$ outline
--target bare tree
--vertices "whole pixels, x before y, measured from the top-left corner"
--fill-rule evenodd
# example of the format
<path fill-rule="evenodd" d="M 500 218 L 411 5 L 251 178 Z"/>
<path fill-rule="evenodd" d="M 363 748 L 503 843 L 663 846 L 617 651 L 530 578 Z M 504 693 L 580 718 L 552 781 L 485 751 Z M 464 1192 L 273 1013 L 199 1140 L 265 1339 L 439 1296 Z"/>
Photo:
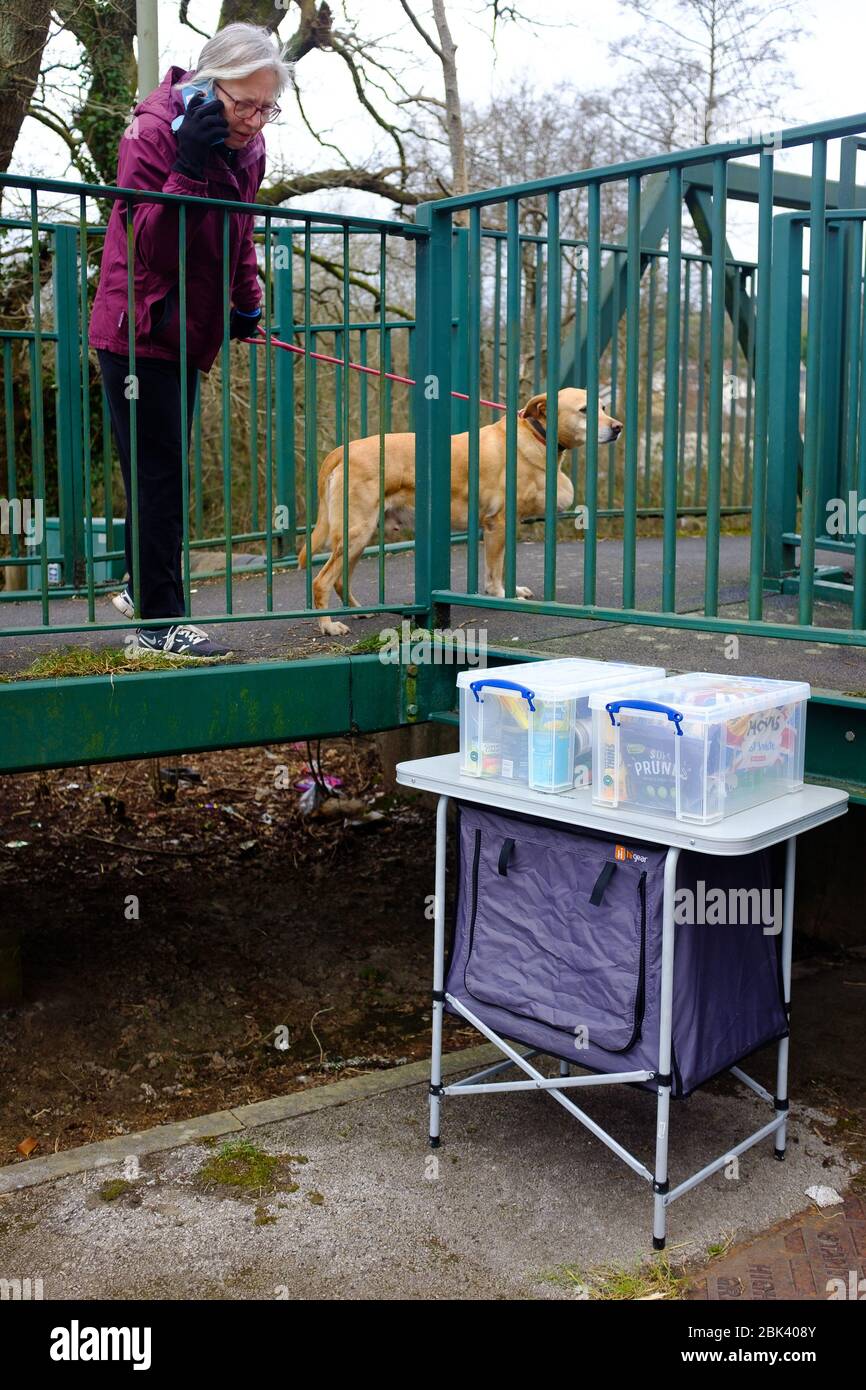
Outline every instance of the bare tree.
<path fill-rule="evenodd" d="M 57 90 L 48 73 L 40 76 L 39 92 L 29 112 L 63 139 L 68 146 L 72 163 L 85 180 L 108 184 L 115 182 L 118 144 L 135 100 L 137 78 L 133 42 L 136 31 L 136 0 L 56 0 L 55 9 L 65 28 L 74 35 L 81 47 L 82 59 L 76 78 L 76 91 L 71 120 L 67 121 L 54 109 L 53 98 Z"/>
<path fill-rule="evenodd" d="M 640 29 L 611 45 L 611 56 L 628 64 L 630 75 L 607 94 L 598 94 L 600 106 L 625 136 L 624 156 L 705 144 L 729 133 L 761 129 L 764 123 L 784 120 L 783 99 L 796 85 L 785 63 L 785 48 L 804 32 L 792 21 L 798 7 L 793 0 L 676 0 L 663 8 L 654 0 L 621 0 L 624 11 L 640 20 Z"/>

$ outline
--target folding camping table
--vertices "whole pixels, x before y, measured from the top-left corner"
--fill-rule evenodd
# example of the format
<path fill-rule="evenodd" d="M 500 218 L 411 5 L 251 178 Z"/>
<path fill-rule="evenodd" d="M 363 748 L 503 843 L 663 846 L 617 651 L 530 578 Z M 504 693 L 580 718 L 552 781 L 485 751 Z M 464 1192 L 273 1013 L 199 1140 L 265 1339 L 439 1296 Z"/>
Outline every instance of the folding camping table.
<path fill-rule="evenodd" d="M 790 1005 L 796 842 L 799 835 L 846 812 L 848 796 L 842 790 L 810 785 L 709 825 L 693 825 L 631 809 L 610 809 L 593 804 L 590 787 L 559 794 L 544 794 L 502 781 L 462 775 L 458 753 L 402 762 L 396 769 L 399 784 L 437 794 L 434 920 L 434 952 L 430 1105 L 430 1141 L 439 1146 L 441 1096 L 543 1089 L 650 1185 L 654 1193 L 653 1247 L 664 1249 L 667 1206 L 761 1140 L 773 1136 L 775 1157 L 784 1158 L 788 1109 L 788 1034 L 778 1041 L 776 1089 L 773 1095 L 736 1065 L 729 1071 L 773 1108 L 773 1119 L 671 1189 L 668 1179 L 668 1148 L 671 1081 L 675 935 L 674 900 L 678 859 L 683 850 L 722 856 L 744 856 L 783 842 L 786 846 L 781 947 L 781 964 L 786 1014 Z M 560 1060 L 560 1076 L 548 1078 L 529 1059 L 539 1055 L 537 1049 L 523 1055 L 454 996 L 445 992 L 445 935 L 446 817 L 450 800 L 470 803 L 503 812 L 515 812 L 563 825 L 665 846 L 658 1053 L 656 1069 L 572 1075 L 569 1063 Z M 564 1093 L 584 1087 L 653 1082 L 657 1090 L 656 1158 L 652 1171 L 597 1124 Z M 502 1052 L 506 1060 L 450 1085 L 442 1085 L 441 1063 L 442 1026 L 445 1001 Z M 486 1081 L 513 1065 L 522 1070 L 529 1080 Z"/>

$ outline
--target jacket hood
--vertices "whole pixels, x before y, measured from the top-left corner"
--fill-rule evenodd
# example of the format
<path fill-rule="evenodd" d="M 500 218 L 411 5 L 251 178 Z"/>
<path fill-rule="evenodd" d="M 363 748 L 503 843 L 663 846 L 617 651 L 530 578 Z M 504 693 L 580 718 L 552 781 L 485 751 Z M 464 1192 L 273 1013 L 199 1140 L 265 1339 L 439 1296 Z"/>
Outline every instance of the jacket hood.
<path fill-rule="evenodd" d="M 180 90 L 175 85 L 193 77 L 193 71 L 174 65 L 166 72 L 159 86 L 137 103 L 133 113 L 134 117 L 147 116 L 170 128 L 171 123 L 185 108 Z M 263 135 L 260 130 L 249 143 L 235 152 L 235 167 L 243 167 L 265 155 L 265 144 Z"/>
<path fill-rule="evenodd" d="M 148 113 L 169 123 L 183 110 L 183 101 L 180 91 L 175 89 L 175 84 L 192 76 L 192 72 L 177 66 L 171 66 L 165 74 L 159 86 L 138 102 L 134 109 L 134 116 Z"/>

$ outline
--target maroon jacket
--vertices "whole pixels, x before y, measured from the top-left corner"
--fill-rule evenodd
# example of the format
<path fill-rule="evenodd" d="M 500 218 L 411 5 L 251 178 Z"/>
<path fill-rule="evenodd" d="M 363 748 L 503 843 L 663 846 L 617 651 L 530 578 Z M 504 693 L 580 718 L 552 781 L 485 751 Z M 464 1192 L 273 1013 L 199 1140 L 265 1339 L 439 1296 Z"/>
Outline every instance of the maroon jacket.
<path fill-rule="evenodd" d="M 209 154 L 203 183 L 171 170 L 177 155 L 177 139 L 170 122 L 184 110 L 181 94 L 173 85 L 190 77 L 182 68 L 170 67 L 160 86 L 136 106 L 132 122 L 120 143 L 116 186 L 253 203 L 265 170 L 265 144 L 261 132 L 235 153 L 233 169 L 215 149 Z M 180 354 L 178 293 L 179 265 L 178 206 L 164 203 L 138 203 L 134 207 L 136 354 L 177 361 Z M 222 343 L 223 216 L 220 210 L 187 206 L 187 347 L 189 364 L 208 372 Z M 89 338 L 92 346 L 126 354 L 128 350 L 128 316 L 126 202 L 116 199 L 108 222 L 99 281 L 91 316 Z M 261 300 L 252 235 L 253 215 L 229 213 L 230 297 L 235 308 L 254 310 Z"/>

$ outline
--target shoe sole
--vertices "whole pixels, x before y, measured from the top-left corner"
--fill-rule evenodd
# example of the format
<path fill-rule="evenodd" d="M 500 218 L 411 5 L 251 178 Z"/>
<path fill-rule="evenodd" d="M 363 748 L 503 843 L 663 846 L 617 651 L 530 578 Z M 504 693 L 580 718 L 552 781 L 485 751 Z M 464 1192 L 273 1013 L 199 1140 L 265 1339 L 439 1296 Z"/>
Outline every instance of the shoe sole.
<path fill-rule="evenodd" d="M 231 650 L 219 655 L 201 656 L 193 654 L 173 652 L 168 653 L 143 646 L 137 646 L 130 651 L 130 659 L 138 659 L 141 654 L 145 653 L 164 657 L 165 659 L 178 661 L 205 662 L 223 660 L 236 654 Z"/>
<path fill-rule="evenodd" d="M 127 603 L 122 599 L 120 595 L 114 595 L 111 600 L 113 605 L 125 618 L 132 619 L 135 615 L 135 611 L 134 606 Z"/>

